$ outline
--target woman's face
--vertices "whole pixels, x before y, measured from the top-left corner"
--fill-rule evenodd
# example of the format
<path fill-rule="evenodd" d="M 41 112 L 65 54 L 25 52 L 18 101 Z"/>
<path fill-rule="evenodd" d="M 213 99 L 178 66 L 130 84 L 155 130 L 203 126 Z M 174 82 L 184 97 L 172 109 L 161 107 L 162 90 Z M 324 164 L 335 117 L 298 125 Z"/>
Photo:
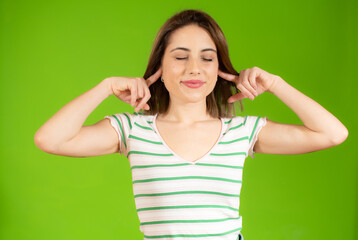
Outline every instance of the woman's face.
<path fill-rule="evenodd" d="M 205 100 L 207 95 L 211 93 L 215 87 L 218 76 L 218 67 L 217 50 L 215 44 L 208 33 L 202 28 L 195 25 L 187 25 L 173 32 L 169 39 L 169 42 L 162 59 L 162 76 L 165 86 L 169 93 L 171 101 L 192 102 L 196 102 Z M 181 82 L 188 80 L 200 80 L 204 82 L 204 84 L 197 88 L 190 88 Z"/>

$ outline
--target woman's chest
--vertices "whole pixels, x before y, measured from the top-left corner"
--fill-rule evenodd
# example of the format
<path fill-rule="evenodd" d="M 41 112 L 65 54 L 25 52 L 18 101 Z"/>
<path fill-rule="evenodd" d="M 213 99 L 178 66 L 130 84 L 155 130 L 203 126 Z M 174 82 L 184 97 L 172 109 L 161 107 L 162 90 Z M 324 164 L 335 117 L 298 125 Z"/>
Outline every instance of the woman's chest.
<path fill-rule="evenodd" d="M 207 154 L 216 144 L 220 138 L 222 133 L 222 128 L 220 119 L 211 123 L 199 125 L 195 127 L 188 128 L 184 127 L 179 127 L 172 124 L 164 123 L 157 122 L 156 126 L 160 137 L 163 143 L 167 147 L 175 154 L 187 161 L 194 162 L 198 160 Z"/>

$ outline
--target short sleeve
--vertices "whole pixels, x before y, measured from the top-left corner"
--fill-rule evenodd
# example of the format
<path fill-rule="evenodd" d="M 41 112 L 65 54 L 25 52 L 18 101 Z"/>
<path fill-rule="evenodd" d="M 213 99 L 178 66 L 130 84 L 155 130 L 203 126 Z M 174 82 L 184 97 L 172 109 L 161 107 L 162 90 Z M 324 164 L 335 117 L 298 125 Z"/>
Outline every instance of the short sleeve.
<path fill-rule="evenodd" d="M 265 126 L 267 122 L 267 117 L 253 116 L 246 116 L 245 120 L 245 124 L 244 124 L 247 130 L 248 137 L 249 141 L 248 154 L 249 156 L 250 154 L 251 158 L 255 158 L 253 149 L 255 144 L 257 140 L 258 135 L 263 126 Z"/>
<path fill-rule="evenodd" d="M 130 132 L 132 128 L 133 116 L 127 112 L 123 113 L 119 113 L 111 115 L 107 115 L 103 118 L 106 119 L 106 118 L 110 119 L 110 122 L 115 131 L 117 132 L 119 140 L 119 153 L 127 155 L 128 139 Z"/>

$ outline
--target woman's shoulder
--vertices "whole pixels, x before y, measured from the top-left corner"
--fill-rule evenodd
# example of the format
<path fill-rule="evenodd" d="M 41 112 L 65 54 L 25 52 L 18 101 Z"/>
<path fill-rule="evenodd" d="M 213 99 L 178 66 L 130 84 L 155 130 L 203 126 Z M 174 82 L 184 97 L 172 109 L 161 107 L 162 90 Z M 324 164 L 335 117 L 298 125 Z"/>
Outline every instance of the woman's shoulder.
<path fill-rule="evenodd" d="M 111 121 L 113 126 L 114 125 L 118 127 L 118 129 L 124 128 L 122 129 L 128 132 L 133 130 L 133 128 L 138 129 L 136 128 L 143 129 L 152 129 L 152 125 L 153 119 L 155 115 L 146 115 L 140 112 L 130 112 L 126 111 L 128 112 L 115 113 L 115 114 L 105 116 L 105 118 L 109 118 Z"/>
<path fill-rule="evenodd" d="M 254 126 L 257 122 L 266 120 L 266 115 L 265 117 L 252 115 L 244 115 L 242 116 L 235 116 L 231 117 L 223 118 L 226 124 L 228 124 L 231 126 L 243 126 L 245 127 L 250 126 L 254 124 Z"/>
<path fill-rule="evenodd" d="M 245 116 L 234 116 L 230 117 L 225 117 L 221 118 L 223 119 L 225 124 L 233 125 L 234 124 L 241 123 L 245 121 Z"/>
<path fill-rule="evenodd" d="M 145 122 L 149 121 L 149 122 L 153 120 L 154 115 L 146 115 L 141 112 L 120 112 L 122 113 L 118 113 L 111 115 L 114 117 L 118 117 L 126 119 L 132 123 L 137 122 Z"/>
<path fill-rule="evenodd" d="M 144 114 L 141 112 L 133 112 L 132 114 L 132 118 L 138 122 L 142 123 L 146 123 L 150 124 L 152 123 L 155 116 L 155 115 Z"/>

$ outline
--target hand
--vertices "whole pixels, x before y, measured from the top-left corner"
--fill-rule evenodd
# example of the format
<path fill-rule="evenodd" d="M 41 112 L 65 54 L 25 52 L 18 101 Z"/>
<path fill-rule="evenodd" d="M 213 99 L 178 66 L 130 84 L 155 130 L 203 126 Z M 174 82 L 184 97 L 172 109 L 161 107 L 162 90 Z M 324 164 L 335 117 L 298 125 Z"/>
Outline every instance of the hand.
<path fill-rule="evenodd" d="M 151 95 L 148 87 L 158 80 L 162 73 L 162 69 L 160 67 L 157 72 L 151 76 L 146 80 L 144 78 L 130 77 L 110 77 L 110 83 L 112 92 L 116 97 L 125 102 L 130 104 L 131 106 L 135 107 L 135 113 L 141 109 L 149 110 L 149 105 L 145 103 L 150 99 Z"/>
<path fill-rule="evenodd" d="M 241 70 L 239 76 L 222 72 L 219 68 L 218 73 L 219 76 L 226 80 L 235 82 L 237 87 L 240 91 L 240 92 L 230 97 L 227 102 L 231 103 L 237 101 L 244 98 L 249 98 L 253 101 L 255 97 L 266 91 L 270 92 L 279 76 L 271 74 L 257 67 Z"/>

